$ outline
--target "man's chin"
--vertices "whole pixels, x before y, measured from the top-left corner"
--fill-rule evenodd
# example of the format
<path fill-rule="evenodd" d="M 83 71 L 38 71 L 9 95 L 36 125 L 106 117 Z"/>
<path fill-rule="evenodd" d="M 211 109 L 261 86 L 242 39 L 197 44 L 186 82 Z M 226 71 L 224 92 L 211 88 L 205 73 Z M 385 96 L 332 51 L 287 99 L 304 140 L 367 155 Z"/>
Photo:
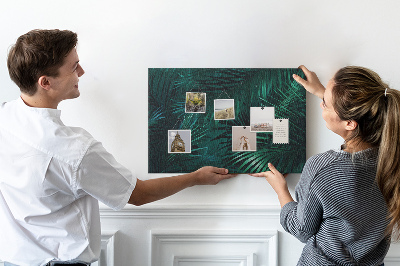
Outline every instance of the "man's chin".
<path fill-rule="evenodd" d="M 80 96 L 80 92 L 78 89 L 73 97 L 74 98 L 78 98 Z"/>
<path fill-rule="evenodd" d="M 79 97 L 80 96 L 80 92 L 78 90 L 77 92 L 72 95 L 71 95 L 67 98 L 65 98 L 65 100 L 70 99 L 75 99 Z"/>

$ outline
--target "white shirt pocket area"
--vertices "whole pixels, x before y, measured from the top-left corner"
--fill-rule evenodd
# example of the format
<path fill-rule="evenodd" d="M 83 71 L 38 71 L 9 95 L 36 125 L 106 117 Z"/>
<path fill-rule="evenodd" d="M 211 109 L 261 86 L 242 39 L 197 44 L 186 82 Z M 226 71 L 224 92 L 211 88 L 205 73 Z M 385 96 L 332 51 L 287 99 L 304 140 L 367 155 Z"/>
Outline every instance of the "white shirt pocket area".
<path fill-rule="evenodd" d="M 75 200 L 75 197 L 68 183 L 68 178 L 52 178 L 52 175 L 47 174 L 52 157 L 46 154 L 40 153 L 30 153 L 13 161 L 5 182 L 2 184 L 1 191 L 10 210 L 12 210 L 13 217 L 18 221 L 29 223 L 35 217 L 45 216 L 55 212 L 63 208 Z"/>
<path fill-rule="evenodd" d="M 33 262 L 36 258 L 41 258 L 39 265 L 46 258 L 51 259 L 55 258 L 74 259 L 89 246 L 87 226 L 82 225 L 82 212 L 78 206 L 77 198 L 72 190 L 70 171 L 71 166 L 56 159 L 49 155 L 38 150 L 32 150 L 28 153 L 25 149 L 19 149 L 23 156 L 12 156 L 19 159 L 8 160 L 8 164 L 7 171 L 6 178 L 2 178 L 0 190 L 3 201 L 0 207 L 0 213 L 7 217 L 7 221 L 3 221 L 2 228 L 7 228 L 7 236 L 14 241 L 10 248 L 8 255 L 12 260 L 21 255 L 17 250 L 24 250 L 23 259 Z M 62 173 L 55 176 L 54 172 Z M 9 249 L 0 245 L 1 248 Z M 11 248 L 12 246 L 20 248 Z"/>

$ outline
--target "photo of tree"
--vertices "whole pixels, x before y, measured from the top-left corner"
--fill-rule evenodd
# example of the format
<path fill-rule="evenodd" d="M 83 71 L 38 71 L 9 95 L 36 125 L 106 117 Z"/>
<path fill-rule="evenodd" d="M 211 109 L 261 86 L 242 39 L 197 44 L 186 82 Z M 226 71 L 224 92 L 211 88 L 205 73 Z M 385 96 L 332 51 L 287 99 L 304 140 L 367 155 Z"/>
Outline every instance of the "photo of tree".
<path fill-rule="evenodd" d="M 185 105 L 186 113 L 205 113 L 206 111 L 206 95 L 205 93 L 197 92 L 186 92 L 186 100 Z"/>
<path fill-rule="evenodd" d="M 259 172 L 268 170 L 267 163 L 271 161 L 282 173 L 300 173 L 306 160 L 306 90 L 292 78 L 293 73 L 304 77 L 303 71 L 295 68 L 157 68 L 148 68 L 148 173 L 187 173 L 206 165 L 228 168 L 231 173 L 246 173 Z M 243 151 L 237 148 L 232 149 L 232 127 L 250 125 L 250 107 L 273 107 L 275 119 L 289 119 L 289 142 L 285 144 L 273 144 L 273 132 L 257 132 L 256 145 L 251 144 L 247 138 L 238 139 L 243 142 Z M 220 103 L 215 108 L 215 100 L 228 98 L 234 104 L 234 118 L 215 120 L 215 114 Z M 185 152 L 171 141 L 180 144 L 184 130 L 191 130 L 191 148 L 189 153 L 185 142 Z M 189 97 L 197 107 L 187 111 Z M 205 102 L 199 105 L 194 103 L 201 101 L 202 97 L 195 93 L 203 93 Z M 175 136 L 168 135 L 168 130 L 173 130 Z M 206 110 L 201 110 L 200 106 L 204 106 Z M 223 106 L 224 111 L 231 110 Z M 188 93 L 194 94 L 188 97 Z"/>

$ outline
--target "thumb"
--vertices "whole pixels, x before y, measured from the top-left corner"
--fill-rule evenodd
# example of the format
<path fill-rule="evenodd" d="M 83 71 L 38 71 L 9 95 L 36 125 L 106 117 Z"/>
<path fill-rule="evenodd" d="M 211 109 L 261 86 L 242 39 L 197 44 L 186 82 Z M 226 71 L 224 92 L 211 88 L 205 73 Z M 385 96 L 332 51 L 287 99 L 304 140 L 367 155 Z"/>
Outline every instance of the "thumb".
<path fill-rule="evenodd" d="M 229 170 L 228 172 L 228 169 L 222 168 L 214 168 L 214 172 L 217 174 L 228 174 Z"/>
<path fill-rule="evenodd" d="M 270 163 L 268 163 L 268 166 L 271 172 L 275 175 L 279 173 L 279 171 L 274 167 L 276 166 L 274 166 Z"/>

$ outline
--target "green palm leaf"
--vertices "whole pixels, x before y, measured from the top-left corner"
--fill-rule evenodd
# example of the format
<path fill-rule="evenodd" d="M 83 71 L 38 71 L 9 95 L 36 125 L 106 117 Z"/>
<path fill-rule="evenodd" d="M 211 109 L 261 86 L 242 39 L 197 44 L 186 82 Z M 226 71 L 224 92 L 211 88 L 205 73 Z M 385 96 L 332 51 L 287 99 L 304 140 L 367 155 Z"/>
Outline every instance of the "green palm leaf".
<path fill-rule="evenodd" d="M 284 172 L 300 172 L 305 162 L 305 141 L 306 137 L 305 126 L 306 109 L 305 104 L 305 90 L 293 80 L 292 75 L 296 74 L 304 77 L 302 71 L 297 69 L 236 69 L 220 68 L 212 69 L 202 68 L 192 69 L 172 68 L 170 69 L 149 69 L 149 172 L 189 172 L 208 164 L 228 168 L 232 172 L 242 173 L 264 171 L 268 169 L 267 163 L 271 162 L 280 170 Z M 272 133 L 257 133 L 257 152 L 232 152 L 232 126 L 250 126 L 250 107 L 259 107 L 262 106 L 275 106 L 275 118 L 289 118 L 289 144 L 272 144 Z M 168 153 L 168 140 L 167 131 L 174 129 L 191 129 L 192 147 L 191 153 L 179 154 Z M 214 120 L 214 99 L 234 99 L 235 105 L 235 120 Z M 199 92 L 206 93 L 206 113 L 185 113 L 186 92 Z"/>

